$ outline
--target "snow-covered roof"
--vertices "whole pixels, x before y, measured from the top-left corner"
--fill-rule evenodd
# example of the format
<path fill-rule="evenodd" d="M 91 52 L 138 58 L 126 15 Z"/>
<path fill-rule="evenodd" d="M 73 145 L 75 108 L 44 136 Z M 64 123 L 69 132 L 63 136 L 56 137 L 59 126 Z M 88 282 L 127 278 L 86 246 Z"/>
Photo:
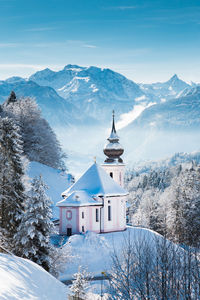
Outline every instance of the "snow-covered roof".
<path fill-rule="evenodd" d="M 117 143 L 107 143 L 104 148 L 105 149 L 117 149 L 115 150 L 123 149 L 122 145 L 120 143 L 116 142 Z"/>
<path fill-rule="evenodd" d="M 66 206 L 78 207 L 83 206 L 89 206 L 94 205 L 92 206 L 98 205 L 102 205 L 102 199 L 99 198 L 95 200 L 94 198 L 90 196 L 87 192 L 82 190 L 83 191 L 74 191 L 67 197 L 57 203 L 56 205 L 60 207 L 63 206 L 65 207 Z"/>
<path fill-rule="evenodd" d="M 125 190 L 110 177 L 103 168 L 102 168 L 96 163 L 94 163 L 79 179 L 75 184 L 62 193 L 62 196 L 67 196 L 73 192 L 74 191 L 85 191 L 91 196 L 124 196 L 128 194 L 129 193 Z"/>

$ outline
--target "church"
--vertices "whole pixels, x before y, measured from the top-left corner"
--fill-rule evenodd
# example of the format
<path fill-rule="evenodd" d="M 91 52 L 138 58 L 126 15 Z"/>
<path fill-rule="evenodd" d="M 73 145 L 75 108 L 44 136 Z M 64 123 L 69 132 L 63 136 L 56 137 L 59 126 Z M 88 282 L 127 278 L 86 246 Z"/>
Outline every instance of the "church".
<path fill-rule="evenodd" d="M 126 201 L 128 193 L 124 188 L 124 181 L 125 165 L 121 157 L 124 151 L 123 147 L 119 144 L 119 138 L 116 131 L 115 126 L 114 111 L 113 116 L 111 133 L 108 139 L 108 142 L 104 148 L 104 153 L 107 157 L 101 166 L 94 162 L 84 174 L 70 187 L 62 193 L 63 200 L 62 200 L 57 203 L 60 213 L 60 218 L 59 233 L 62 235 L 67 235 L 69 236 L 73 234 L 84 233 L 88 231 L 99 233 L 122 231 L 126 229 Z"/>

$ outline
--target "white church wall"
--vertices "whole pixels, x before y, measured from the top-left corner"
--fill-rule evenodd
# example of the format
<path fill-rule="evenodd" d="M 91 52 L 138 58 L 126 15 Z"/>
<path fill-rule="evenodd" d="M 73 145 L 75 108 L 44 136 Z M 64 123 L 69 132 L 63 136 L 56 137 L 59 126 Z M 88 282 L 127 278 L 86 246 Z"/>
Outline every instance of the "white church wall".
<path fill-rule="evenodd" d="M 107 173 L 110 176 L 122 187 L 124 187 L 124 179 L 125 169 L 125 165 L 123 164 L 118 164 L 110 163 L 112 164 L 106 163 L 101 165 L 102 167 Z M 112 172 L 112 177 L 111 175 Z"/>
<path fill-rule="evenodd" d="M 88 230 L 89 220 L 89 207 L 80 207 L 79 210 L 79 232 L 86 232 Z"/>
<path fill-rule="evenodd" d="M 106 197 L 104 200 L 104 224 L 103 231 L 106 232 L 114 231 L 123 230 L 125 229 L 126 223 L 124 217 L 124 209 L 123 211 L 124 205 L 124 197 Z M 110 207 L 110 221 L 109 218 L 109 205 Z"/>
<path fill-rule="evenodd" d="M 72 230 L 72 234 L 80 232 L 78 230 L 78 216 L 79 212 L 77 207 L 63 207 L 61 208 L 60 209 L 60 234 L 67 234 L 67 228 L 71 228 Z"/>

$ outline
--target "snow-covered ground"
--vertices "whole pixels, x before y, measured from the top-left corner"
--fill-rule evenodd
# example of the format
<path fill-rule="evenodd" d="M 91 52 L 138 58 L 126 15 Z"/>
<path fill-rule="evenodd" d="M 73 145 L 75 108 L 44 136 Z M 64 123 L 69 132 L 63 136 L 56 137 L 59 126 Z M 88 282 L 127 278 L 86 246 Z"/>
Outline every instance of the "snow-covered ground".
<path fill-rule="evenodd" d="M 112 260 L 111 256 L 114 250 L 119 253 L 125 243 L 125 240 L 130 237 L 130 240 L 136 242 L 143 241 L 144 239 L 152 245 L 155 243 L 155 237 L 162 240 L 162 236 L 153 231 L 148 229 L 133 227 L 127 227 L 126 231 L 120 232 L 115 232 L 102 234 L 98 234 L 90 232 L 85 234 L 75 235 L 71 236 L 65 246 L 67 248 L 71 248 L 71 252 L 73 256 L 72 260 L 67 264 L 66 269 L 63 274 L 60 275 L 60 280 L 64 281 L 72 278 L 73 274 L 77 272 L 80 265 L 93 275 L 91 276 L 102 276 L 101 272 L 108 272 L 111 267 Z"/>
<path fill-rule="evenodd" d="M 28 170 L 28 175 L 30 178 L 34 178 L 36 176 L 42 175 L 44 182 L 48 185 L 49 189 L 47 190 L 47 194 L 51 199 L 53 202 L 53 217 L 58 219 L 59 215 L 59 208 L 55 206 L 57 202 L 61 200 L 62 199 L 61 194 L 64 191 L 69 187 L 70 183 L 70 174 L 68 174 L 59 170 L 52 168 L 37 162 L 30 162 Z"/>
<path fill-rule="evenodd" d="M 14 256 L 4 254 L 0 254 L 0 299 L 3 300 L 41 300 L 63 300 L 67 299 L 67 290 L 65 286 L 42 268 L 36 264 L 28 260 L 24 259 Z"/>

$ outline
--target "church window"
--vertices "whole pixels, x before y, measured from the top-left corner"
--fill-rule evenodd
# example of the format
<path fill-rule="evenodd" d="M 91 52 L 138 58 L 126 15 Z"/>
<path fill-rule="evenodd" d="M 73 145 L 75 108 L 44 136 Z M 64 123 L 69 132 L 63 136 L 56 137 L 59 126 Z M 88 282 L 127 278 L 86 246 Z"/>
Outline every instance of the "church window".
<path fill-rule="evenodd" d="M 84 219 L 84 212 L 82 212 L 82 219 Z"/>
<path fill-rule="evenodd" d="M 96 209 L 96 222 L 99 222 L 99 209 Z"/>
<path fill-rule="evenodd" d="M 69 220 L 73 219 L 72 218 L 72 211 L 71 210 L 67 210 L 66 214 L 66 218 Z"/>
<path fill-rule="evenodd" d="M 108 203 L 110 203 L 110 200 L 108 200 Z"/>
<path fill-rule="evenodd" d="M 109 204 L 108 209 L 108 221 L 111 221 L 111 206 Z"/>
<path fill-rule="evenodd" d="M 84 226 L 82 226 L 82 232 L 86 231 L 84 230 Z"/>
<path fill-rule="evenodd" d="M 110 172 L 110 177 L 113 178 L 113 172 Z"/>

